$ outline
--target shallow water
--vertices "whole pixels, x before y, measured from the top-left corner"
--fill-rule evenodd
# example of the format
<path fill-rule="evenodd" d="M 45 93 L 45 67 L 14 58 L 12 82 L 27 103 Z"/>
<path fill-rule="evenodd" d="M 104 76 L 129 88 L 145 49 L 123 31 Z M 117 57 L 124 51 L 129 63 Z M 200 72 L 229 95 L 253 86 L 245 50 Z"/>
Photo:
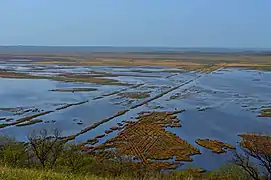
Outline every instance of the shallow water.
<path fill-rule="evenodd" d="M 249 110 L 253 107 L 259 108 L 264 105 L 270 105 L 271 97 L 271 91 L 270 87 L 271 77 L 271 73 L 267 72 L 262 72 L 260 75 L 258 71 L 251 71 L 236 69 L 230 69 L 230 71 L 224 72 L 222 74 L 212 73 L 202 77 L 185 87 L 180 88 L 177 92 L 185 94 L 191 94 L 180 99 L 176 99 L 168 101 L 169 95 L 159 99 L 160 103 L 169 110 L 175 108 L 185 109 L 187 111 L 177 116 L 181 119 L 182 128 L 168 128 L 168 130 L 177 134 L 177 135 L 198 147 L 195 143 L 196 138 L 202 138 L 217 139 L 234 145 L 238 145 L 237 142 L 240 141 L 238 134 L 245 133 L 256 133 L 271 134 L 271 118 L 263 118 L 257 117 L 260 109 L 256 111 Z M 227 161 L 231 158 L 231 154 L 215 155 L 209 150 L 200 147 L 203 154 L 199 156 L 195 156 L 193 164 L 209 169 L 213 169 L 222 163 Z M 209 163 L 204 166 L 204 162 L 207 158 Z M 253 81 L 254 77 L 260 79 L 259 81 Z M 204 110 L 199 112 L 199 108 L 207 108 Z"/>
<path fill-rule="evenodd" d="M 87 73 L 91 71 L 104 72 L 120 75 L 116 77 L 106 77 L 133 84 L 144 84 L 136 88 L 127 88 L 118 86 L 100 85 L 89 83 L 71 83 L 40 79 L 6 79 L 0 78 L 0 97 L 1 101 L 0 108 L 16 108 L 20 107 L 24 109 L 33 108 L 37 108 L 44 111 L 53 110 L 64 104 L 75 103 L 85 101 L 89 101 L 83 104 L 56 111 L 39 117 L 44 122 L 32 125 L 20 127 L 12 126 L 0 129 L 0 132 L 14 137 L 19 140 L 25 141 L 30 133 L 34 130 L 38 131 L 44 128 L 52 129 L 55 128 L 61 129 L 62 136 L 72 135 L 93 124 L 114 115 L 120 111 L 128 108 L 130 111 L 103 124 L 90 131 L 76 137 L 75 142 L 84 142 L 91 138 L 104 133 L 104 131 L 124 120 L 132 120 L 142 111 L 173 111 L 176 109 L 185 109 L 186 111 L 178 116 L 181 120 L 182 128 L 168 128 L 168 130 L 175 133 L 180 137 L 186 140 L 201 150 L 202 155 L 193 156 L 194 162 L 187 164 L 194 164 L 197 166 L 208 169 L 213 169 L 225 162 L 230 158 L 230 154 L 215 154 L 210 151 L 195 144 L 196 138 L 204 138 L 217 139 L 235 145 L 240 140 L 237 134 L 253 132 L 271 134 L 271 118 L 261 118 L 257 117 L 261 107 L 271 105 L 271 73 L 241 69 L 222 69 L 209 74 L 202 74 L 194 72 L 165 72 L 168 68 L 158 67 L 102 67 L 98 66 L 90 67 L 48 66 L 22 65 L 2 65 L 0 68 L 16 70 L 20 72 L 30 72 L 34 74 L 51 73 Z M 171 92 L 148 103 L 134 109 L 129 109 L 133 106 L 150 98 L 140 99 L 133 99 L 132 103 L 127 103 L 129 99 L 120 97 L 117 93 L 107 96 L 103 95 L 117 91 L 122 90 L 122 92 L 149 91 L 151 98 L 173 87 L 175 87 L 186 82 L 190 82 Z M 19 115 L 14 112 L 5 110 L 0 110 L 0 118 L 11 118 L 16 119 L 35 114 L 35 112 L 29 112 Z M 97 88 L 97 91 L 83 92 L 51 92 L 52 89 L 74 88 L 79 87 Z M 100 140 L 99 143 L 105 142 L 108 139 L 117 135 L 117 130 Z M 102 99 L 94 99 L 102 96 Z M 208 158 L 209 164 L 205 163 Z M 146 75 L 151 76 L 156 77 L 146 77 Z"/>

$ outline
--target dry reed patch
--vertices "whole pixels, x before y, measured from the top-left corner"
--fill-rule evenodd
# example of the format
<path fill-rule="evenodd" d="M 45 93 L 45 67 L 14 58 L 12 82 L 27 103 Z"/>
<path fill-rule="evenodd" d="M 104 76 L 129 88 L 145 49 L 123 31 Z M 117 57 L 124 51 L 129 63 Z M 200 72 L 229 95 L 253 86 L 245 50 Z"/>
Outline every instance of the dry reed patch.
<path fill-rule="evenodd" d="M 227 143 L 222 142 L 218 140 L 202 139 L 198 139 L 197 138 L 196 143 L 199 145 L 208 149 L 212 150 L 212 152 L 217 153 L 225 153 L 226 151 L 226 149 L 235 149 L 235 147 Z"/>

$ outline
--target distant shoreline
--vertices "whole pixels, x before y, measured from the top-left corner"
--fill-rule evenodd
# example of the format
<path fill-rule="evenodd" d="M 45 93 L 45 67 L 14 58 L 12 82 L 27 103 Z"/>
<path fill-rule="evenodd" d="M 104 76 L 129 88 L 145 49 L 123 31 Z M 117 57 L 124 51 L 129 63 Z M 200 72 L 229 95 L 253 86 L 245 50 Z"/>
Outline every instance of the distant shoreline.
<path fill-rule="evenodd" d="M 83 54 L 88 53 L 135 53 L 166 54 L 210 54 L 253 54 L 266 54 L 271 55 L 271 48 L 223 48 L 201 47 L 196 47 L 192 48 L 188 47 L 124 47 L 102 46 L 0 46 L 0 53 L 74 53 L 78 54 L 83 53 Z"/>

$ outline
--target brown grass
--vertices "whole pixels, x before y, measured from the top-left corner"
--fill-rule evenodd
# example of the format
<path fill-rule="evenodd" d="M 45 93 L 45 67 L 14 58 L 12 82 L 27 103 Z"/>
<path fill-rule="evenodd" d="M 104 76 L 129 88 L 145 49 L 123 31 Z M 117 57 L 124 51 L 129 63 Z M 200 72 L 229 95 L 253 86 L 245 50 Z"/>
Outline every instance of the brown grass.
<path fill-rule="evenodd" d="M 195 148 L 184 140 L 173 134 L 165 130 L 165 127 L 173 125 L 179 123 L 179 119 L 174 115 L 184 111 L 176 111 L 174 112 L 160 112 L 142 113 L 137 117 L 138 121 L 136 122 L 129 122 L 125 125 L 124 130 L 119 133 L 116 137 L 108 140 L 104 143 L 93 148 L 91 152 L 99 155 L 103 159 L 110 159 L 116 157 L 120 158 L 124 156 L 134 157 L 140 161 L 142 165 L 152 169 L 167 169 L 176 168 L 176 165 L 179 165 L 180 161 L 192 161 L 190 156 L 201 153 Z M 172 157 L 176 157 L 177 162 L 163 162 L 160 160 L 168 160 L 174 158 Z M 109 149 L 114 148 L 116 149 L 115 154 Z"/>
<path fill-rule="evenodd" d="M 142 99 L 150 97 L 150 96 L 149 92 L 125 92 L 123 93 L 119 93 L 118 95 L 125 98 L 138 99 Z"/>
<path fill-rule="evenodd" d="M 144 85 L 145 84 L 137 84 L 135 85 L 130 86 L 127 88 L 123 88 L 123 89 L 111 92 L 98 97 L 93 98 L 93 100 L 102 99 L 102 98 L 114 95 L 119 94 L 122 92 L 126 91 L 130 89 L 135 89 Z"/>
<path fill-rule="evenodd" d="M 54 112 L 55 111 L 45 111 L 47 112 L 43 112 L 29 116 L 28 116 L 18 119 L 14 122 L 6 124 L 2 124 L 1 123 L 0 128 L 8 127 L 6 126 L 18 125 L 18 124 L 26 122 L 38 117 L 41 116 Z"/>
<path fill-rule="evenodd" d="M 26 126 L 38 123 L 42 122 L 44 121 L 37 119 L 33 119 L 35 120 L 31 120 L 25 123 L 18 124 L 15 126 Z"/>
<path fill-rule="evenodd" d="M 83 104 L 89 102 L 87 101 L 83 101 L 81 102 L 73 103 L 64 105 L 55 109 L 55 110 L 40 112 L 33 115 L 23 117 L 23 118 L 18 119 L 15 121 L 10 123 L 0 124 L 0 129 L 3 128 L 4 128 L 8 126 L 19 125 L 17 126 L 22 126 L 25 125 L 20 123 L 22 123 L 30 121 L 29 123 L 31 124 L 38 123 L 34 121 L 32 122 L 31 120 L 38 117 L 55 112 L 56 111 L 68 108 L 74 106 Z M 4 108 L 7 109 L 13 109 L 11 108 Z M 26 125 L 29 125 L 27 122 Z M 72 137 L 75 138 L 75 137 L 76 136 Z"/>
<path fill-rule="evenodd" d="M 97 89 L 95 88 L 71 88 L 67 89 L 54 89 L 49 91 L 58 92 L 82 92 L 93 91 L 97 91 Z"/>
<path fill-rule="evenodd" d="M 0 78 L 7 78 L 26 79 L 46 79 L 58 81 L 69 82 L 78 82 L 91 83 L 105 85 L 110 85 L 125 86 L 129 86 L 130 84 L 120 82 L 117 80 L 104 78 L 96 77 L 92 77 L 88 75 L 80 75 L 68 74 L 56 76 L 42 76 L 32 75 L 25 73 L 14 72 L 8 71 L 0 71 Z"/>
<path fill-rule="evenodd" d="M 269 136 L 257 134 L 241 134 L 238 136 L 242 137 L 242 141 L 241 141 L 240 145 L 246 148 L 255 152 L 257 152 L 268 155 L 271 155 L 271 137 Z M 255 148 L 257 148 L 257 151 L 255 151 Z"/>
<path fill-rule="evenodd" d="M 202 139 L 198 139 L 197 138 L 196 143 L 199 145 L 208 149 L 212 150 L 212 152 L 217 153 L 225 153 L 226 151 L 226 149 L 235 149 L 235 147 L 227 143 L 222 142 L 218 140 Z"/>
<path fill-rule="evenodd" d="M 83 101 L 75 103 L 66 104 L 60 107 L 56 108 L 57 112 L 59 110 L 65 109 L 70 107 L 79 105 L 87 103 L 89 101 Z"/>

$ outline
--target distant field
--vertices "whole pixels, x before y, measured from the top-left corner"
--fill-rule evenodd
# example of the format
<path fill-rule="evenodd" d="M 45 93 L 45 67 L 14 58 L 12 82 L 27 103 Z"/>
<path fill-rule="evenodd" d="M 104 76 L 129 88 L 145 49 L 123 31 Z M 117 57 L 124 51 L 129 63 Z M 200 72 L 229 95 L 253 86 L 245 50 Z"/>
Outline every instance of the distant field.
<path fill-rule="evenodd" d="M 82 66 L 157 66 L 176 67 L 180 67 L 193 70 L 205 67 L 209 65 L 214 65 L 226 67 L 245 67 L 254 69 L 269 70 L 271 69 L 271 53 L 265 52 L 229 52 L 225 53 L 197 52 L 86 52 L 82 53 L 70 52 L 32 52 L 6 52 L 0 51 L 0 62 L 5 63 L 20 63 L 43 64 L 65 65 Z"/>

